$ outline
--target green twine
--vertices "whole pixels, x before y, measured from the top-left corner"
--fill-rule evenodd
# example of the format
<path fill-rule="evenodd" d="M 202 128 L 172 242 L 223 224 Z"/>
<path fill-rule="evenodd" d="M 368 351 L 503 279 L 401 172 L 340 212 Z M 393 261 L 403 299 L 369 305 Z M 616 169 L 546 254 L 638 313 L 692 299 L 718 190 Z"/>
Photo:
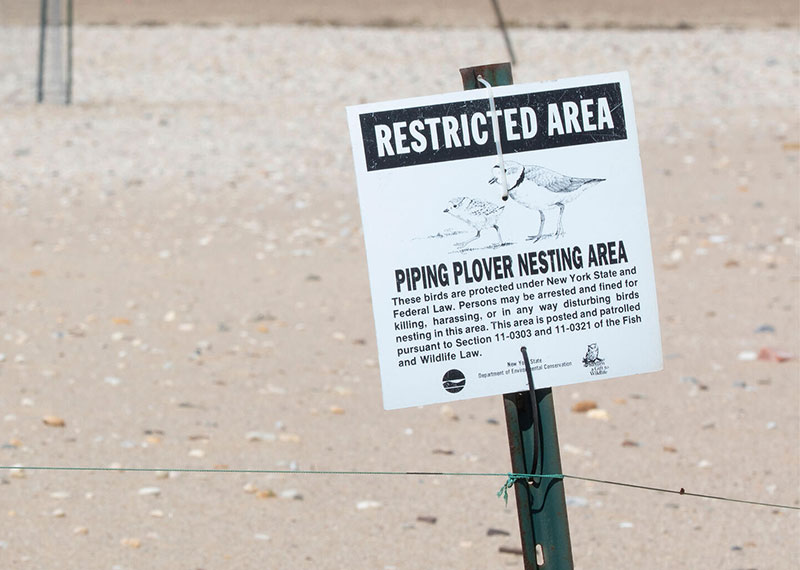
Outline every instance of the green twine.
<path fill-rule="evenodd" d="M 506 481 L 497 493 L 498 498 L 502 497 L 507 508 L 508 498 L 508 492 L 518 480 L 527 480 L 536 477 L 541 478 L 562 479 L 566 476 L 562 474 L 537 474 L 533 475 L 529 474 L 509 473 L 508 472 Z"/>
<path fill-rule="evenodd" d="M 502 496 L 506 507 L 508 502 L 508 491 L 519 477 L 512 473 L 509 473 L 507 479 L 500 489 L 497 493 L 498 498 Z"/>

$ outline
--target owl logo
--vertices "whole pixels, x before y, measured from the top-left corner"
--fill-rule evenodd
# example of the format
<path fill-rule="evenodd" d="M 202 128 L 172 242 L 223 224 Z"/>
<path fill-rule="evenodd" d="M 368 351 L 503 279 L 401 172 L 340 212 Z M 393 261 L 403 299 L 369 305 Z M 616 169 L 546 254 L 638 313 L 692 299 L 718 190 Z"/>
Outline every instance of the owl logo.
<path fill-rule="evenodd" d="M 593 367 L 600 366 L 604 364 L 604 359 L 600 358 L 599 351 L 597 343 L 592 343 L 588 345 L 586 353 L 582 361 L 585 367 Z"/>

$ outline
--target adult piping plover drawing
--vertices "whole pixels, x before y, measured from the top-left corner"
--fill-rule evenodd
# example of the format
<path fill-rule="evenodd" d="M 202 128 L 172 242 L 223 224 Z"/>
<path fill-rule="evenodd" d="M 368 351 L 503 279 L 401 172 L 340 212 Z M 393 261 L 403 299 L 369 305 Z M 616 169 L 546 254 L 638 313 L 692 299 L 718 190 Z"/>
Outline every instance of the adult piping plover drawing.
<path fill-rule="evenodd" d="M 562 220 L 566 203 L 573 201 L 587 189 L 605 180 L 601 178 L 581 178 L 565 175 L 538 165 L 523 165 L 513 161 L 505 161 L 505 168 L 509 189 L 509 197 L 526 208 L 538 211 L 540 218 L 540 226 L 537 234 L 528 238 L 537 241 L 541 239 L 545 221 L 545 211 L 556 208 L 560 209 L 555 237 L 561 237 L 564 233 Z M 494 176 L 489 180 L 489 184 L 499 184 L 500 165 L 495 165 L 493 169 Z"/>
<path fill-rule="evenodd" d="M 476 230 L 476 235 L 470 239 L 457 245 L 461 247 L 479 238 L 482 230 L 492 226 L 497 231 L 499 243 L 503 243 L 498 224 L 498 219 L 504 209 L 504 205 L 498 205 L 488 202 L 467 197 L 457 197 L 450 200 L 447 207 L 443 211 L 453 216 L 466 223 Z"/>

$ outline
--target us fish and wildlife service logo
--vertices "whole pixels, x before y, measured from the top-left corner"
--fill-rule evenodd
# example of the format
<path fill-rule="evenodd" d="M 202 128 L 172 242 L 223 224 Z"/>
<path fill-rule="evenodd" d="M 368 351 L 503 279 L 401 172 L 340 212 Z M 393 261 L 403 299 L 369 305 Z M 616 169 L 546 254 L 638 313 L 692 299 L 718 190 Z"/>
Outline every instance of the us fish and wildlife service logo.
<path fill-rule="evenodd" d="M 607 373 L 609 368 L 604 359 L 600 357 L 599 350 L 597 343 L 592 343 L 587 346 L 586 353 L 582 360 L 584 367 L 589 368 L 590 375 L 602 375 Z"/>
<path fill-rule="evenodd" d="M 459 370 L 455 369 L 451 369 L 444 374 L 442 381 L 444 389 L 450 393 L 455 394 L 463 390 L 466 383 L 465 375 Z"/>

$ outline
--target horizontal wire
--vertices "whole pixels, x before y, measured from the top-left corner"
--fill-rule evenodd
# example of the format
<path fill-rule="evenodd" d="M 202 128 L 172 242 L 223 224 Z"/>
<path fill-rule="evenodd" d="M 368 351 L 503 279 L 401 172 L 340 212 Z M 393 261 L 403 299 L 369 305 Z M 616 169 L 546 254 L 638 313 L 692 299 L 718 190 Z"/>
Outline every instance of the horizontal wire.
<path fill-rule="evenodd" d="M 201 473 L 271 474 L 290 475 L 349 475 L 372 476 L 446 476 L 479 477 L 506 477 L 507 479 L 501 490 L 510 488 L 515 482 L 535 478 L 570 479 L 622 487 L 729 502 L 782 509 L 800 510 L 800 506 L 768 503 L 686 491 L 683 487 L 679 490 L 636 484 L 565 474 L 539 474 L 472 472 L 401 471 L 347 471 L 325 470 L 275 470 L 253 469 L 215 469 L 193 468 L 147 468 L 68 466 L 26 466 L 18 465 L 10 466 L 0 465 L 0 471 L 9 470 L 107 472 L 156 472 Z"/>

